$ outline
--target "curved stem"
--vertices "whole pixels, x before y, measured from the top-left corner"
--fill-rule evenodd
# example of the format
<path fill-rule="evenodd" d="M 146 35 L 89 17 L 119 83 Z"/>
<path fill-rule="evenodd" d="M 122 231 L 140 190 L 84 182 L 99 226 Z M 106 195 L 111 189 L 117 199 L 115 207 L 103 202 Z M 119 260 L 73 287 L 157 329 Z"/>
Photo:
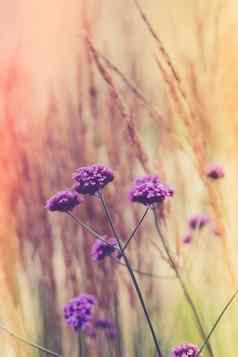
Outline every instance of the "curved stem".
<path fill-rule="evenodd" d="M 0 325 L 0 329 L 4 331 L 15 338 L 24 343 L 34 348 L 53 356 L 58 357 L 63 357 L 63 355 L 59 354 L 37 344 L 30 342 L 26 339 L 18 335 L 7 328 L 5 327 Z"/>
<path fill-rule="evenodd" d="M 114 226 L 112 218 L 101 191 L 99 195 L 100 200 L 106 217 L 113 233 L 115 237 L 116 238 L 121 251 L 121 254 L 127 267 L 128 271 L 130 275 L 136 291 L 139 299 L 146 318 L 156 349 L 159 357 L 163 357 L 156 335 L 145 304 L 140 288 L 135 276 L 131 267 L 128 259 L 124 251 L 123 250 L 119 235 L 116 230 Z"/>
<path fill-rule="evenodd" d="M 127 247 L 131 240 L 137 232 L 142 223 L 150 208 L 149 206 L 148 206 L 145 211 L 143 215 L 133 231 L 123 247 L 122 250 L 125 251 Z"/>
<path fill-rule="evenodd" d="M 166 241 L 165 238 L 160 229 L 156 213 L 155 208 L 153 208 L 154 220 L 156 229 L 169 260 L 171 268 L 173 269 L 176 275 L 182 289 L 185 297 L 192 311 L 198 326 L 201 336 L 205 341 L 206 338 L 206 333 L 201 322 L 201 320 L 198 313 L 194 303 L 187 288 L 173 259 L 171 255 Z M 214 355 L 210 344 L 207 340 L 207 346 L 209 353 L 212 357 L 214 357 Z"/>

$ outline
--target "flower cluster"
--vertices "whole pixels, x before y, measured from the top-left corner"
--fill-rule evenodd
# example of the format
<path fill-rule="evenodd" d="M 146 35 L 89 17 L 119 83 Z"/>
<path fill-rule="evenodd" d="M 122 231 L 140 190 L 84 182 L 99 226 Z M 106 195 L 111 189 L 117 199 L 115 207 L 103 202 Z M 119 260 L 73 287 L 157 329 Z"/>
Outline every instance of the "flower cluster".
<path fill-rule="evenodd" d="M 112 171 L 108 168 L 102 165 L 91 165 L 89 166 L 81 167 L 77 169 L 74 173 L 72 177 L 76 182 L 74 188 L 78 193 L 85 194 L 93 195 L 114 179 L 114 175 Z"/>
<path fill-rule="evenodd" d="M 224 169 L 221 165 L 217 164 L 212 164 L 208 167 L 206 175 L 210 178 L 214 180 L 216 180 L 224 177 L 225 174 Z"/>
<path fill-rule="evenodd" d="M 129 197 L 132 202 L 137 202 L 141 203 L 145 205 L 151 205 L 155 203 L 159 204 L 163 202 L 166 198 L 173 196 L 174 191 L 168 186 L 162 183 L 161 182 L 159 177 L 157 176 L 149 176 L 149 175 L 142 178 L 136 179 L 134 184 L 129 194 Z"/>
<path fill-rule="evenodd" d="M 196 357 L 198 352 L 199 352 L 199 348 L 191 343 L 188 343 L 186 342 L 182 344 L 174 347 L 171 351 L 170 356 L 173 357 Z M 199 356 L 201 356 L 200 354 Z"/>
<path fill-rule="evenodd" d="M 83 202 L 83 198 L 80 197 L 75 191 L 68 189 L 59 192 L 47 200 L 45 207 L 51 211 L 57 211 L 64 212 L 71 211 L 78 205 Z"/>
<path fill-rule="evenodd" d="M 77 297 L 70 300 L 68 304 L 65 305 L 64 310 L 64 317 L 68 325 L 72 327 L 76 331 L 83 328 L 89 324 L 92 318 L 92 311 L 97 302 L 96 298 L 92 295 L 86 294 L 82 294 Z"/>
<path fill-rule="evenodd" d="M 188 220 L 188 228 L 187 232 L 183 235 L 181 239 L 184 244 L 188 244 L 192 242 L 193 238 L 193 235 L 194 231 L 203 229 L 206 225 L 210 223 L 210 219 L 207 214 L 193 214 Z"/>
<path fill-rule="evenodd" d="M 107 241 L 105 242 L 104 242 L 101 240 L 97 239 L 92 247 L 91 252 L 91 254 L 90 254 L 95 261 L 99 261 L 103 260 L 106 256 L 109 256 L 116 251 L 117 243 L 116 239 L 112 238 L 107 239 L 107 236 L 102 236 L 103 239 Z"/>
<path fill-rule="evenodd" d="M 92 295 L 88 294 L 82 294 L 77 297 L 72 299 L 65 305 L 64 310 L 64 317 L 68 325 L 76 331 L 83 330 L 84 334 L 90 337 L 96 337 L 97 331 L 101 331 L 104 332 L 106 337 L 110 338 L 114 338 L 116 335 L 116 328 L 112 321 L 108 319 L 104 318 L 100 318 L 96 319 L 93 315 L 93 310 L 97 302 L 96 298 Z"/>
<path fill-rule="evenodd" d="M 72 189 L 66 189 L 57 193 L 48 199 L 46 203 L 45 207 L 51 211 L 56 211 L 65 212 L 72 211 L 75 207 L 83 202 L 83 198 L 78 194 L 88 194 L 93 195 L 104 187 L 108 183 L 112 181 L 114 177 L 113 172 L 109 169 L 102 165 L 92 165 L 90 166 L 82 167 L 76 170 L 74 174 L 73 173 L 73 178 L 76 182 Z"/>

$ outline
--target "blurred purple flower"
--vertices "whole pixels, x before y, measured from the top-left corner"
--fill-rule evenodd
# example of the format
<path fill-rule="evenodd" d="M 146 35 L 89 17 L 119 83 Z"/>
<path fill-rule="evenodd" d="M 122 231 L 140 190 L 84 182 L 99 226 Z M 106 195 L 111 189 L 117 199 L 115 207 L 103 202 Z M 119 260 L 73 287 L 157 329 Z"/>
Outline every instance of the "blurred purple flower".
<path fill-rule="evenodd" d="M 189 228 L 192 230 L 201 229 L 210 222 L 208 215 L 204 214 L 195 214 L 190 217 L 188 221 Z"/>
<path fill-rule="evenodd" d="M 129 193 L 129 197 L 132 202 L 137 202 L 141 203 L 145 205 L 150 205 L 154 203 L 161 203 L 168 197 L 174 196 L 173 195 L 174 191 L 168 186 L 162 183 L 161 182 L 158 176 L 149 176 L 149 175 L 142 178 L 136 179 L 134 184 L 131 189 Z"/>
<path fill-rule="evenodd" d="M 111 320 L 107 319 L 97 319 L 96 321 L 95 319 L 94 325 L 96 329 L 99 329 L 104 331 L 106 336 L 110 338 L 115 338 L 117 333 L 117 330 L 114 324 Z"/>
<path fill-rule="evenodd" d="M 72 211 L 74 207 L 78 205 L 83 202 L 83 198 L 78 195 L 75 191 L 68 189 L 66 189 L 66 190 L 58 192 L 47 200 L 45 207 L 51 211 L 59 211 L 63 212 Z"/>
<path fill-rule="evenodd" d="M 83 324 L 82 329 L 83 333 L 87 336 L 93 338 L 97 337 L 96 336 L 96 329 L 94 325 L 93 320 L 91 320 Z"/>
<path fill-rule="evenodd" d="M 68 325 L 75 329 L 73 330 L 78 330 L 89 325 L 92 318 L 92 311 L 97 302 L 96 298 L 92 295 L 86 294 L 82 294 L 77 297 L 70 300 L 68 304 L 65 305 L 64 310 L 64 317 Z"/>
<path fill-rule="evenodd" d="M 188 244 L 191 243 L 191 242 L 193 238 L 192 233 L 193 232 L 189 231 L 182 236 L 182 241 L 184 244 Z"/>
<path fill-rule="evenodd" d="M 170 353 L 170 357 L 196 357 L 198 352 L 199 352 L 199 348 L 191 343 L 188 343 L 186 342 L 182 344 L 174 347 L 171 351 Z M 201 356 L 200 354 L 199 356 Z"/>
<path fill-rule="evenodd" d="M 98 239 L 99 240 L 96 240 L 93 246 L 90 254 L 95 261 L 99 261 L 104 259 L 106 256 L 110 256 L 113 252 L 115 252 L 117 246 L 117 242 L 116 239 L 113 238 L 107 239 L 107 236 L 102 236 L 103 239 L 106 240 L 108 244 Z"/>
<path fill-rule="evenodd" d="M 76 181 L 76 185 L 75 183 L 74 188 L 78 193 L 84 194 L 88 194 L 93 195 L 114 179 L 114 175 L 111 169 L 104 167 L 106 166 L 96 164 L 92 165 L 78 168 L 73 174 L 72 178 Z"/>
<path fill-rule="evenodd" d="M 216 180 L 220 178 L 223 178 L 225 174 L 224 169 L 221 165 L 217 164 L 212 164 L 208 167 L 206 175 L 210 178 Z"/>

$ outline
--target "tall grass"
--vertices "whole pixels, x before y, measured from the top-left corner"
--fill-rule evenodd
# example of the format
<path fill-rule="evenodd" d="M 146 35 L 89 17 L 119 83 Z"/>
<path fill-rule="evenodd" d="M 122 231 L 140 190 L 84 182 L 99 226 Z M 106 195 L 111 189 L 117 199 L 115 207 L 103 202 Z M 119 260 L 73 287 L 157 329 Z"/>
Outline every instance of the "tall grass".
<path fill-rule="evenodd" d="M 107 347 L 112 348 L 111 356 L 153 356 L 152 348 L 134 293 L 131 288 L 124 267 L 117 267 L 110 261 L 95 266 L 88 257 L 92 239 L 67 217 L 48 214 L 44 208 L 45 200 L 53 193 L 71 184 L 71 173 L 76 167 L 90 163 L 101 162 L 113 168 L 116 173 L 115 184 L 106 190 L 107 199 L 114 215 L 115 223 L 123 237 L 132 229 L 143 213 L 140 208 L 129 205 L 127 192 L 134 177 L 145 172 L 155 173 L 165 178 L 176 190 L 175 198 L 166 208 L 164 230 L 176 254 L 184 276 L 208 330 L 235 287 L 237 280 L 236 244 L 237 229 L 236 225 L 237 177 L 236 61 L 235 16 L 237 10 L 232 2 L 222 4 L 218 0 L 204 4 L 186 0 L 141 3 L 142 14 L 133 2 L 114 3 L 107 1 L 83 3 L 76 19 L 69 10 L 65 15 L 68 22 L 72 18 L 76 25 L 70 31 L 72 38 L 72 66 L 69 79 L 66 62 L 55 79 L 49 80 L 44 71 L 44 63 L 56 60 L 41 53 L 43 65 L 36 61 L 34 50 L 18 49 L 2 65 L 0 80 L 0 106 L 2 115 L 0 121 L 0 160 L 2 171 L 0 178 L 0 237 L 0 288 L 2 300 L 0 323 L 21 335 L 66 356 L 78 356 L 77 341 L 62 319 L 62 307 L 67 300 L 82 291 L 96 293 L 104 312 L 110 307 L 110 313 L 119 324 L 119 336 L 111 347 L 96 341 L 87 344 L 88 355 L 105 356 Z M 172 274 L 153 244 L 155 237 L 152 227 L 152 217 L 148 216 L 143 226 L 130 246 L 129 252 L 134 266 L 140 270 L 161 275 L 161 279 L 151 279 L 140 275 L 140 282 L 151 309 L 151 313 L 162 335 L 165 350 L 182 340 L 201 341 L 176 280 L 163 277 Z M 234 304 L 210 341 L 217 356 L 236 356 L 236 308 Z M 204 231 L 191 246 L 182 246 L 181 239 L 189 214 L 201 211 L 209 212 L 216 228 L 217 235 L 208 230 Z M 110 233 L 98 205 L 91 201 L 78 209 L 77 214 L 101 233 Z M 1 334 L 1 351 L 4 356 L 40 356 L 41 354 L 7 335 Z M 225 166 L 226 178 L 219 183 L 212 183 L 205 178 L 206 167 L 212 161 L 219 161 Z M 50 36 L 55 51 L 69 51 L 64 38 L 57 48 Z M 53 23 L 63 16 L 63 11 L 51 19 Z M 37 70 L 43 78 L 41 83 Z M 38 38 L 34 32 L 33 40 Z M 42 25 L 41 32 L 46 34 Z"/>

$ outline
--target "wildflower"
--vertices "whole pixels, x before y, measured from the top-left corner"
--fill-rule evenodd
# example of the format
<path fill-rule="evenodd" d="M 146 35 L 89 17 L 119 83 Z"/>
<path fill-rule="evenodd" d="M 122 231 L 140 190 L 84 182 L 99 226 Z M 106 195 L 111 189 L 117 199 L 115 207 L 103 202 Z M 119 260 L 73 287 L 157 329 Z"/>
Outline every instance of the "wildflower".
<path fill-rule="evenodd" d="M 117 331 L 115 326 L 111 320 L 107 319 L 97 319 L 96 321 L 95 319 L 94 325 L 96 329 L 99 329 L 104 331 L 106 336 L 110 338 L 114 338 L 116 335 Z"/>
<path fill-rule="evenodd" d="M 195 214 L 197 215 L 192 215 L 189 219 L 188 224 L 190 229 L 192 230 L 201 229 L 210 222 L 210 221 L 209 217 L 205 214 Z"/>
<path fill-rule="evenodd" d="M 65 305 L 64 310 L 64 317 L 68 325 L 75 329 L 76 331 L 82 329 L 87 326 L 89 326 L 90 322 L 92 318 L 92 311 L 97 302 L 95 297 L 92 295 L 86 294 L 82 294 L 77 297 L 70 300 L 68 304 Z"/>
<path fill-rule="evenodd" d="M 107 240 L 107 243 L 102 241 L 98 239 L 95 242 L 93 246 L 90 254 L 95 261 L 99 261 L 103 260 L 106 256 L 110 256 L 113 252 L 115 252 L 117 246 L 117 242 L 116 239 L 112 238 L 111 238 Z M 107 238 L 107 236 L 103 236 L 104 240 L 108 239 Z"/>
<path fill-rule="evenodd" d="M 182 344 L 174 347 L 171 351 L 170 353 L 170 357 L 196 357 L 198 352 L 199 352 L 199 348 L 191 343 L 188 343 L 186 342 Z"/>
<path fill-rule="evenodd" d="M 182 240 L 184 244 L 188 244 L 191 243 L 191 242 L 193 238 L 192 233 L 193 232 L 189 231 L 183 235 Z"/>
<path fill-rule="evenodd" d="M 111 169 L 104 167 L 106 166 L 100 165 L 91 165 L 89 166 L 81 167 L 76 170 L 73 174 L 72 178 L 76 181 L 74 188 L 78 193 L 84 194 L 88 194 L 93 195 L 114 179 L 114 175 Z"/>
<path fill-rule="evenodd" d="M 48 199 L 46 203 L 45 208 L 49 209 L 51 211 L 59 211 L 63 212 L 72 211 L 74 207 L 75 207 L 81 203 L 82 203 L 83 199 L 74 191 L 69 189 L 66 189 L 66 190 L 58 192 L 53 196 Z"/>
<path fill-rule="evenodd" d="M 156 203 L 161 203 L 168 197 L 174 196 L 173 195 L 174 191 L 168 186 L 162 183 L 161 182 L 158 176 L 149 176 L 149 175 L 142 178 L 136 179 L 134 184 L 130 191 L 129 196 L 130 200 L 133 202 L 137 202 L 141 203 L 145 205 L 150 205 Z"/>
<path fill-rule="evenodd" d="M 224 172 L 224 168 L 221 165 L 217 164 L 212 164 L 208 167 L 206 175 L 210 178 L 216 180 L 220 178 L 223 178 L 225 174 Z"/>

